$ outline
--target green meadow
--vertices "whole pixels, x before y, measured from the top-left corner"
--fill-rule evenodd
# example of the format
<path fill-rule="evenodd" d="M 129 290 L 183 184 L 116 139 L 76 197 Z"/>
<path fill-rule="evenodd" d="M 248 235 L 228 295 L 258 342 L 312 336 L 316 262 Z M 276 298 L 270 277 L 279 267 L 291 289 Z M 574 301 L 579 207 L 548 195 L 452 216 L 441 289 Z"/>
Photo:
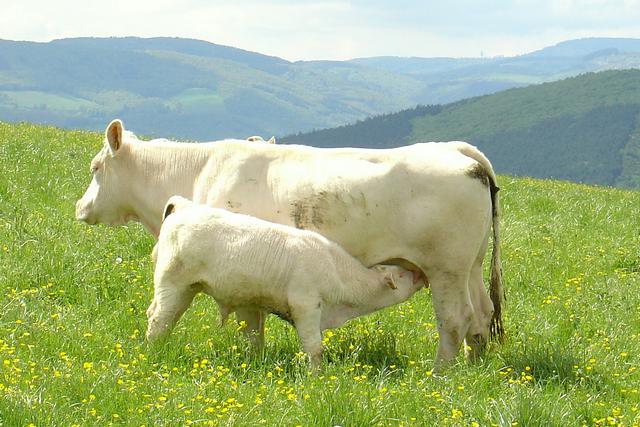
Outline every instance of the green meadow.
<path fill-rule="evenodd" d="M 470 365 L 461 358 L 438 376 L 431 371 L 438 337 L 428 289 L 418 293 L 408 302 L 356 320 L 324 334 L 325 352 L 323 369 L 316 375 L 309 373 L 292 327 L 272 315 L 267 322 L 265 352 L 253 353 L 235 321 L 220 328 L 216 304 L 200 295 L 169 338 L 154 346 L 145 344 L 146 310 L 152 298 L 151 238 L 136 224 L 115 228 L 83 225 L 74 220 L 74 205 L 90 181 L 89 162 L 101 145 L 101 135 L 23 124 L 0 124 L 0 426 L 236 426 L 572 426 L 640 426 L 640 192 L 500 176 L 502 211 L 502 257 L 507 298 L 505 325 L 508 334 L 504 344 L 492 344 L 484 359 Z"/>

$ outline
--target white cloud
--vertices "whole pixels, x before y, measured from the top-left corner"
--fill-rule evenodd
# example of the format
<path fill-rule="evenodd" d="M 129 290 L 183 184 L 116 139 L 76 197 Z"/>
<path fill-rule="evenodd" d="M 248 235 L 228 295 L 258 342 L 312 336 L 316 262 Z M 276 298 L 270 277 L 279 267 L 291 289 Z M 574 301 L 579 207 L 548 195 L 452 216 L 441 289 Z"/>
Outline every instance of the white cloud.
<path fill-rule="evenodd" d="M 83 36 L 168 36 L 196 38 L 291 59 L 339 59 L 377 55 L 425 56 L 478 56 L 482 50 L 489 55 L 513 55 L 533 50 L 571 38 L 594 36 L 640 37 L 640 0 L 499 0 L 489 4 L 472 0 L 437 1 L 425 0 L 310 0 L 226 1 L 188 0 L 179 2 L 168 0 L 112 0 L 108 3 L 83 0 L 21 0 L 4 5 L 0 20 L 0 38 L 23 40 L 47 41 L 56 38 Z"/>

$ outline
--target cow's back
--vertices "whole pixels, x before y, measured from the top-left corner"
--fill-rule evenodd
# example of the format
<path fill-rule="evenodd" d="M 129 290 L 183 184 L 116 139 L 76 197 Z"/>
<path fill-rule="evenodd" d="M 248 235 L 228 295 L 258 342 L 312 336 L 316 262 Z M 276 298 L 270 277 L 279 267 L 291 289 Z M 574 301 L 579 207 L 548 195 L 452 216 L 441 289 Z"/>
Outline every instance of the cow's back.
<path fill-rule="evenodd" d="M 453 144 L 426 143 L 393 149 L 323 149 L 299 146 L 248 145 L 229 142 L 220 156 L 215 153 L 199 179 L 194 196 L 195 201 L 247 214 L 278 223 L 316 231 L 341 245 L 350 253 L 368 265 L 394 258 L 403 258 L 411 261 L 425 253 L 425 243 L 442 239 L 442 230 L 453 227 L 486 230 L 491 213 L 489 193 L 485 182 L 473 172 L 479 163 L 458 151 Z"/>

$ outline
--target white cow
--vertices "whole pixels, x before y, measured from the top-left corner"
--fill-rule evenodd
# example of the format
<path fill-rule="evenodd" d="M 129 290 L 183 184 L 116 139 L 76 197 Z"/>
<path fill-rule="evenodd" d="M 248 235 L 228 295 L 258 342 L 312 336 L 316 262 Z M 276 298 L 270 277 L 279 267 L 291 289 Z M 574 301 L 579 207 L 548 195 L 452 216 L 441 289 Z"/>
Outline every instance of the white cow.
<path fill-rule="evenodd" d="M 340 326 L 348 320 L 406 300 L 424 285 L 422 280 L 414 280 L 413 274 L 397 266 L 374 266 L 369 270 L 339 246 L 317 233 L 265 221 L 254 217 L 194 203 L 179 196 L 170 197 L 165 210 L 165 218 L 155 250 L 154 299 L 147 313 L 149 318 L 147 338 L 151 341 L 169 332 L 190 304 L 195 294 L 201 291 L 213 297 L 219 303 L 223 324 L 230 312 L 240 309 L 259 310 L 276 314 L 294 325 L 303 348 L 314 367 L 319 367 L 322 350 L 322 330 Z"/>
<path fill-rule="evenodd" d="M 277 223 L 315 231 L 337 243 L 366 266 L 395 263 L 420 272 L 429 280 L 440 339 L 436 356 L 437 365 L 453 360 L 465 338 L 471 359 L 482 351 L 490 335 L 502 336 L 501 312 L 502 290 L 500 275 L 498 203 L 496 179 L 490 163 L 480 151 L 465 142 L 425 143 L 392 149 L 322 149 L 296 145 L 250 144 L 243 140 L 226 140 L 208 143 L 181 143 L 162 140 L 143 142 L 124 130 L 120 120 L 113 120 L 106 129 L 105 145 L 91 162 L 92 182 L 76 206 L 76 218 L 89 223 L 123 224 L 130 220 L 140 221 L 156 239 L 161 225 L 163 207 L 171 195 L 181 195 L 197 202 L 246 214 Z M 236 317 L 247 322 L 249 332 L 255 332 L 255 343 L 262 343 L 264 312 L 257 310 L 239 310 Z M 483 285 L 482 266 L 493 224 L 493 239 L 489 297 Z"/>

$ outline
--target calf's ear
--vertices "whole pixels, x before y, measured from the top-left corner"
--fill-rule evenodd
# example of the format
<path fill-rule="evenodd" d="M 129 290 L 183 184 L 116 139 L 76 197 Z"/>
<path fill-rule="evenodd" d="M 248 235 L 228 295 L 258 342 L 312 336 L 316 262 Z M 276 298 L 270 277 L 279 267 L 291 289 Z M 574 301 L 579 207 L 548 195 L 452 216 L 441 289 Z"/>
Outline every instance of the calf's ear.
<path fill-rule="evenodd" d="M 122 144 L 123 132 L 124 128 L 122 122 L 118 119 L 114 119 L 107 127 L 105 133 L 107 141 L 112 152 L 114 155 L 119 150 Z"/>
<path fill-rule="evenodd" d="M 385 283 L 392 289 L 397 289 L 397 286 L 394 280 L 393 275 L 389 272 L 388 271 L 385 275 Z"/>
<path fill-rule="evenodd" d="M 165 211 L 163 217 L 163 221 L 171 214 L 175 212 L 175 204 L 173 203 L 168 203 L 165 208 Z"/>

